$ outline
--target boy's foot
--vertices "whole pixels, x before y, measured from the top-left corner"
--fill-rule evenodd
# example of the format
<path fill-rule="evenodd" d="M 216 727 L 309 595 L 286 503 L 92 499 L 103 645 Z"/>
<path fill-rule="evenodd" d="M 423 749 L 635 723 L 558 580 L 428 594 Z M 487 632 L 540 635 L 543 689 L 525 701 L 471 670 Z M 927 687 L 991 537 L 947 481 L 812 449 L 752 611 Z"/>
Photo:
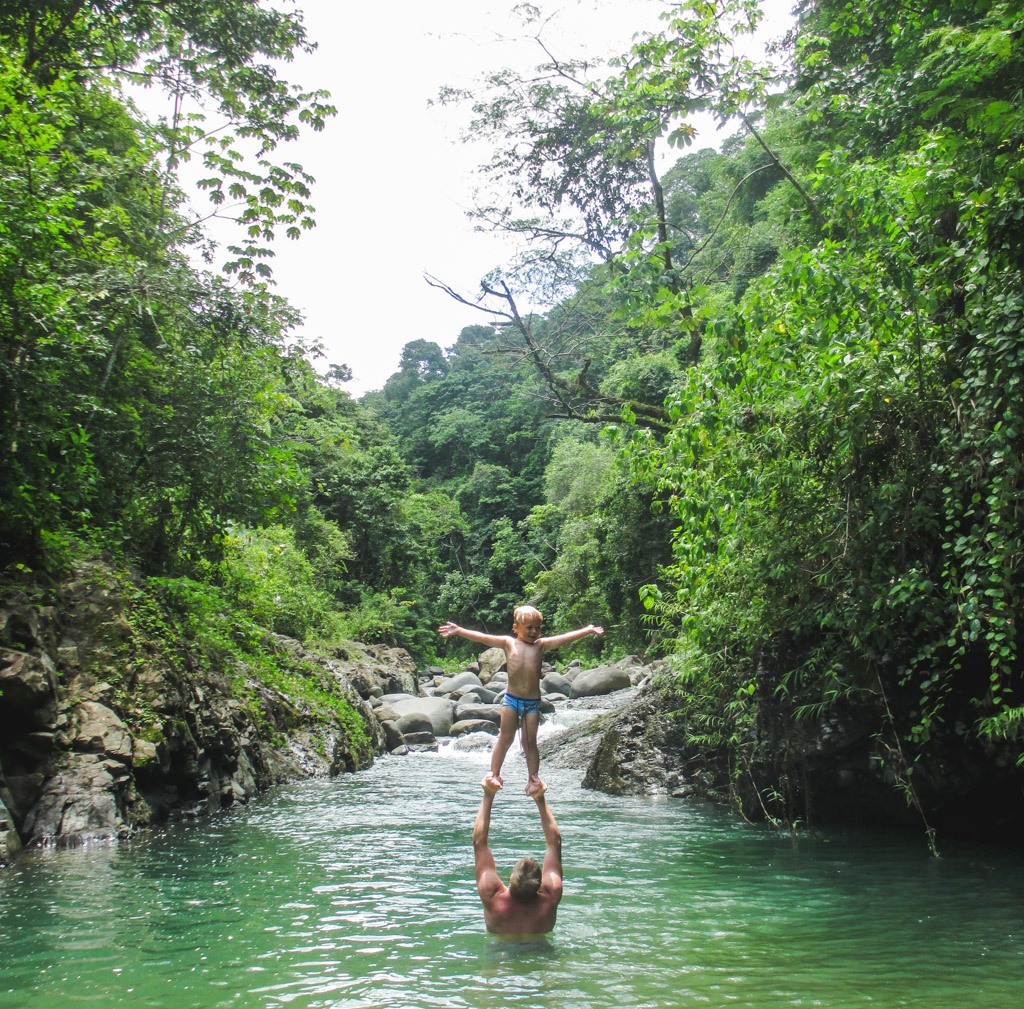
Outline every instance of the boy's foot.
<path fill-rule="evenodd" d="M 536 798 L 544 794 L 546 787 L 545 783 L 538 777 L 529 779 L 526 789 L 526 793 L 528 797 Z"/>

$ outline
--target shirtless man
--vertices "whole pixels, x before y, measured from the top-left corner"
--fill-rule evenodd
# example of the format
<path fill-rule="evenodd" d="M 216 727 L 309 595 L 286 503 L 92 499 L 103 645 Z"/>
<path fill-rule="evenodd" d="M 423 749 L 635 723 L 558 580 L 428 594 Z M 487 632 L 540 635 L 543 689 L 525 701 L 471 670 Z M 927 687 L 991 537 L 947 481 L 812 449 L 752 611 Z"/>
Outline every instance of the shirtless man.
<path fill-rule="evenodd" d="M 542 780 L 533 794 L 540 816 L 546 843 L 543 867 L 533 857 L 521 858 L 512 871 L 508 887 L 500 880 L 488 842 L 492 803 L 498 787 L 489 773 L 482 781 L 484 793 L 473 827 L 473 841 L 477 887 L 483 906 L 488 932 L 505 935 L 541 934 L 551 931 L 555 925 L 557 909 L 562 895 L 561 835 L 557 824 L 544 796 L 545 787 Z"/>
<path fill-rule="evenodd" d="M 514 739 L 517 727 L 522 724 L 522 743 L 528 770 L 527 795 L 534 796 L 540 782 L 537 734 L 540 717 L 540 684 L 542 664 L 545 653 L 590 634 L 602 636 L 605 629 L 593 625 L 549 637 L 542 637 L 543 615 L 533 606 L 524 605 L 516 608 L 513 617 L 513 635 L 493 635 L 461 627 L 449 621 L 438 628 L 442 638 L 458 635 L 485 646 L 502 648 L 505 652 L 508 684 L 501 710 L 499 733 L 492 752 L 491 775 L 498 788 L 502 787 L 501 768 L 508 749 Z"/>

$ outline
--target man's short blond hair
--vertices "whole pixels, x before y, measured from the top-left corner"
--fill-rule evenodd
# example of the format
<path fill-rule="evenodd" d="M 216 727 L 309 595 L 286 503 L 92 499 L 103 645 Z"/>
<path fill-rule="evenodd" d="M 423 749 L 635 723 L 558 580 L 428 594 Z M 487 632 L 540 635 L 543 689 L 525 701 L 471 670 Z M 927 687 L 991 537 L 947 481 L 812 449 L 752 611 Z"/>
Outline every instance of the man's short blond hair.
<path fill-rule="evenodd" d="M 520 900 L 529 900 L 535 897 L 540 887 L 542 879 L 541 866 L 534 857 L 524 857 L 518 861 L 511 873 L 509 881 L 509 890 L 513 897 Z"/>
<path fill-rule="evenodd" d="M 514 618 L 514 623 L 521 624 L 527 619 L 534 618 L 543 623 L 543 617 L 540 611 L 535 607 L 531 605 L 521 605 L 515 608 L 513 616 Z"/>

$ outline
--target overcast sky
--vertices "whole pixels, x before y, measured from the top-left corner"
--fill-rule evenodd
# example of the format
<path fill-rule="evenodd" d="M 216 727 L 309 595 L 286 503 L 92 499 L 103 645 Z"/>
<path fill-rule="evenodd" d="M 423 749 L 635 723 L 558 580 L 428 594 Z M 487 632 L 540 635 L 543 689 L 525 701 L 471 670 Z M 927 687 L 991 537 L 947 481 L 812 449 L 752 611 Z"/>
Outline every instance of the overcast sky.
<path fill-rule="evenodd" d="M 283 68 L 284 78 L 308 88 L 327 88 L 340 112 L 321 135 L 307 132 L 283 153 L 313 175 L 317 228 L 295 241 L 279 241 L 273 266 L 277 289 L 305 316 L 304 335 L 323 342 L 327 363 L 349 364 L 355 379 L 345 387 L 354 397 L 381 386 L 397 367 L 402 346 L 419 337 L 450 347 L 464 326 L 488 321 L 485 316 L 427 285 L 422 274 L 429 273 L 472 295 L 481 277 L 507 258 L 507 248 L 495 237 L 475 232 L 466 215 L 474 186 L 472 173 L 483 154 L 459 143 L 459 119 L 454 110 L 428 106 L 442 85 L 469 86 L 485 72 L 509 65 L 532 67 L 544 58 L 536 44 L 522 41 L 525 32 L 510 0 L 395 0 L 378 4 L 340 4 L 335 0 L 299 0 L 309 37 L 318 43 L 317 52 Z M 663 0 L 536 0 L 536 5 L 555 15 L 543 33 L 556 55 L 612 55 L 626 51 L 634 32 L 656 29 Z M 780 26 L 791 0 L 767 0 Z M 718 143 L 712 134 L 697 141 L 698 148 Z"/>

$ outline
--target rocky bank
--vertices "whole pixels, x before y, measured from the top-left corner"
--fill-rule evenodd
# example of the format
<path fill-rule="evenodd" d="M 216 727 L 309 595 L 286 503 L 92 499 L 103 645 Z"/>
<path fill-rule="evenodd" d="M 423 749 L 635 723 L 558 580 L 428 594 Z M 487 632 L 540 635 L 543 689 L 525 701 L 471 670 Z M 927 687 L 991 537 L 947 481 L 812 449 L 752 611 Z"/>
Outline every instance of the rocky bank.
<path fill-rule="evenodd" d="M 268 634 L 260 646 L 273 656 L 278 683 L 237 662 L 228 673 L 211 668 L 183 638 L 152 634 L 125 588 L 125 576 L 102 564 L 83 565 L 59 590 L 54 604 L 40 607 L 16 592 L 0 602 L 0 863 L 9 860 L 22 845 L 68 845 L 124 836 L 157 822 L 200 815 L 247 801 L 265 788 L 290 779 L 352 771 L 369 766 L 386 745 L 383 731 L 364 698 L 378 691 L 416 689 L 415 664 L 403 650 L 352 644 L 329 656 L 312 653 L 293 640 Z"/>

